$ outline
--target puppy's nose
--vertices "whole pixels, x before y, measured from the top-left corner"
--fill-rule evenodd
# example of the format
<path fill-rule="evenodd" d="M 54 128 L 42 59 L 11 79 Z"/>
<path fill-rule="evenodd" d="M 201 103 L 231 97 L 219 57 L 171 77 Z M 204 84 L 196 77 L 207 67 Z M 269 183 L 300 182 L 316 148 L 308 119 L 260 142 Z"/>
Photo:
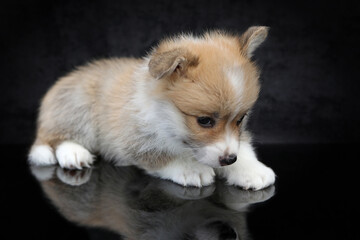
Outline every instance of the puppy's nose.
<path fill-rule="evenodd" d="M 233 154 L 229 154 L 231 155 L 221 157 L 219 158 L 220 164 L 221 166 L 225 166 L 233 164 L 235 161 L 236 163 L 237 157 L 237 155 Z"/>

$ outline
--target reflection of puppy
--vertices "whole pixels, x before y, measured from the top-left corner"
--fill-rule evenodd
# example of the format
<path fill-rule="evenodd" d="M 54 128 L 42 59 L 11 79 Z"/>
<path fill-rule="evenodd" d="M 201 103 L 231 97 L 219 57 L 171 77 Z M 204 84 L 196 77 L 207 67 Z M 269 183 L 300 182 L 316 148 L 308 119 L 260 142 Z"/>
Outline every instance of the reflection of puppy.
<path fill-rule="evenodd" d="M 267 27 L 251 27 L 243 35 L 238 36 L 220 32 L 209 32 L 200 37 L 189 35 L 182 35 L 164 40 L 144 59 L 121 58 L 97 61 L 80 68 L 59 80 L 50 90 L 43 99 L 39 115 L 37 137 L 29 155 L 30 163 L 37 165 L 46 165 L 58 163 L 63 167 L 72 169 L 86 167 L 93 163 L 93 153 L 99 153 L 119 165 L 134 164 L 146 169 L 148 173 L 185 185 L 204 186 L 211 184 L 214 180 L 215 171 L 221 176 L 227 179 L 228 183 L 241 186 L 245 188 L 261 189 L 274 183 L 275 176 L 272 170 L 258 161 L 250 144 L 250 138 L 245 129 L 248 114 L 257 99 L 259 91 L 259 73 L 255 65 L 250 59 L 257 47 L 265 40 L 268 31 Z"/>
<path fill-rule="evenodd" d="M 49 168 L 50 174 L 44 174 L 44 168 L 40 169 L 41 176 L 39 180 L 45 193 L 51 201 L 65 218 L 80 225 L 91 227 L 100 227 L 122 235 L 126 239 L 148 240 L 153 239 L 207 239 L 247 239 L 248 233 L 246 227 L 246 210 L 251 203 L 265 201 L 275 193 L 273 187 L 260 191 L 246 191 L 227 185 L 220 181 L 215 185 L 202 188 L 185 188 L 170 182 L 146 176 L 139 170 L 133 167 L 124 167 L 116 168 L 109 164 L 101 164 L 89 174 L 88 169 L 80 171 L 75 174 L 59 167 L 56 170 Z M 35 176 L 39 175 L 39 167 L 32 167 Z M 73 186 L 72 182 L 83 182 L 81 186 Z M 54 175 L 52 179 L 44 180 L 43 175 L 49 176 Z M 60 176 L 68 175 L 67 177 L 56 178 L 55 175 Z M 86 180 L 81 180 L 78 176 L 83 176 Z M 83 171 L 88 173 L 80 174 Z"/>

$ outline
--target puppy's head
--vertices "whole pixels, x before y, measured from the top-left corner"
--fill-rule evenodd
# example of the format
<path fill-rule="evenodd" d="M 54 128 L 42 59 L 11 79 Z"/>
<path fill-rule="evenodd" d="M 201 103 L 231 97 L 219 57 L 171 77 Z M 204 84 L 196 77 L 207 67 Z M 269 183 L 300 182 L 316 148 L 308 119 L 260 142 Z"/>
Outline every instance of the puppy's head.
<path fill-rule="evenodd" d="M 173 103 L 177 110 L 185 129 L 181 131 L 183 144 L 192 149 L 198 161 L 213 167 L 218 167 L 231 164 L 236 161 L 240 141 L 240 137 L 243 130 L 247 114 L 257 99 L 260 87 L 258 81 L 259 73 L 255 65 L 250 59 L 255 50 L 266 38 L 268 31 L 268 27 L 251 27 L 241 36 L 232 35 L 220 32 L 209 32 L 200 37 L 195 37 L 188 35 L 183 35 L 163 41 L 150 55 L 149 68 L 150 75 L 158 82 L 157 94 Z"/>

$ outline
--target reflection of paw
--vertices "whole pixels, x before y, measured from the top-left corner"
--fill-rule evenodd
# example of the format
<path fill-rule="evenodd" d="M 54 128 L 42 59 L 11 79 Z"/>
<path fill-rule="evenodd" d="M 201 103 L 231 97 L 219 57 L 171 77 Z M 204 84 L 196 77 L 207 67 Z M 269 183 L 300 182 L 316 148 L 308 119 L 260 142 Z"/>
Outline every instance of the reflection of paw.
<path fill-rule="evenodd" d="M 211 196 L 215 189 L 215 185 L 212 185 L 201 188 L 190 187 L 184 187 L 174 183 L 168 181 L 158 180 L 162 182 L 157 182 L 157 187 L 169 195 L 180 199 L 189 200 L 193 200 L 205 198 Z"/>
<path fill-rule="evenodd" d="M 215 174 L 214 170 L 210 167 L 201 164 L 195 161 L 190 159 L 191 160 L 175 160 L 164 167 L 158 170 L 152 171 L 148 171 L 149 173 L 164 179 L 170 180 L 183 186 L 193 186 L 198 187 L 207 186 L 213 183 Z"/>
<path fill-rule="evenodd" d="M 247 163 L 240 166 L 237 166 L 233 168 L 229 165 L 226 174 L 227 184 L 239 186 L 245 189 L 249 189 L 258 190 L 262 189 L 274 184 L 275 180 L 275 174 L 272 169 L 266 166 L 260 162 L 256 161 L 256 162 Z"/>
<path fill-rule="evenodd" d="M 257 191 L 249 191 L 240 189 L 233 186 L 227 186 L 223 185 L 222 187 L 218 188 L 219 194 L 222 199 L 222 202 L 229 208 L 237 211 L 246 210 L 246 209 L 249 205 L 266 201 L 275 195 L 275 187 L 273 186 Z"/>
<path fill-rule="evenodd" d="M 91 176 L 92 170 L 92 168 L 88 168 L 81 170 L 73 170 L 65 169 L 58 167 L 56 172 L 59 179 L 66 184 L 73 186 L 79 186 L 89 181 Z"/>
<path fill-rule="evenodd" d="M 31 165 L 30 167 L 31 173 L 35 176 L 38 181 L 46 181 L 52 179 L 55 171 L 56 166 L 37 166 Z"/>
<path fill-rule="evenodd" d="M 72 169 L 82 169 L 82 167 L 90 167 L 90 165 L 94 162 L 94 158 L 87 149 L 86 149 L 80 145 L 72 142 L 66 141 L 65 141 L 58 146 L 56 150 L 56 156 L 60 166 L 63 168 Z"/>

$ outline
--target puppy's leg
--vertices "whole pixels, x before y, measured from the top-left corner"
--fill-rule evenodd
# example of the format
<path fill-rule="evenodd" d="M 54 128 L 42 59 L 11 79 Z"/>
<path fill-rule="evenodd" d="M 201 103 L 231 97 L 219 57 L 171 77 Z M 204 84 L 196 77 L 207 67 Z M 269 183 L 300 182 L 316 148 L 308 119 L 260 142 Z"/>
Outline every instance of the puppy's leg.
<path fill-rule="evenodd" d="M 272 169 L 266 166 L 262 163 L 258 161 L 254 151 L 250 143 L 246 141 L 241 141 L 237 159 L 237 160 L 234 164 L 224 167 L 216 169 L 218 175 L 222 177 L 226 178 L 228 184 L 242 187 L 245 189 L 250 189 L 259 190 L 267 187 L 271 185 L 275 182 L 275 175 Z"/>
<path fill-rule="evenodd" d="M 213 183 L 215 174 L 214 170 L 210 167 L 202 164 L 191 158 L 178 158 L 168 163 L 166 166 L 156 170 L 147 170 L 147 172 L 155 176 L 157 176 L 163 179 L 167 179 L 184 186 L 193 186 L 198 187 L 207 186 Z"/>

